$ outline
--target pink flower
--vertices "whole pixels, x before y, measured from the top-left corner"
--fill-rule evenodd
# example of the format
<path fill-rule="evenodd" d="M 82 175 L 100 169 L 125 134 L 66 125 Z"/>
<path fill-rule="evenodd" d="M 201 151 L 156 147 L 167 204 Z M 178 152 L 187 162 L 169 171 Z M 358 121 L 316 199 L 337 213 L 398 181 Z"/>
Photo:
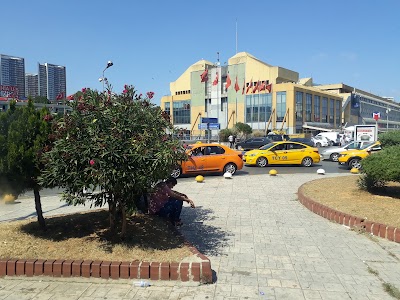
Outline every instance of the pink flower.
<path fill-rule="evenodd" d="M 125 91 L 126 90 L 128 89 L 128 85 L 126 83 L 124 86 Z"/>
<path fill-rule="evenodd" d="M 147 96 L 150 100 L 151 99 L 154 97 L 154 92 L 150 91 L 151 92 L 147 92 Z"/>
<path fill-rule="evenodd" d="M 86 88 L 82 88 L 82 93 L 85 93 L 86 92 Z"/>
<path fill-rule="evenodd" d="M 128 93 L 128 91 L 129 90 L 125 89 L 123 91 L 124 94 Z"/>
<path fill-rule="evenodd" d="M 89 162 L 92 167 L 95 163 L 95 162 L 92 158 Z"/>

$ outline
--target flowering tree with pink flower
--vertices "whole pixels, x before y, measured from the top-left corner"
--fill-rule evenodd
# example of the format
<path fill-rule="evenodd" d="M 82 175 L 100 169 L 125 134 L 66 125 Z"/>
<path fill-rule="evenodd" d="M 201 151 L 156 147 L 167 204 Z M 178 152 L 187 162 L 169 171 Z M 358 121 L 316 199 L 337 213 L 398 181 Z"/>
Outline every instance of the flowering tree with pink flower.
<path fill-rule="evenodd" d="M 116 230 L 116 224 L 121 221 L 121 235 L 125 237 L 126 229 L 126 212 L 135 209 L 135 199 L 144 193 L 151 191 L 153 185 L 158 181 L 169 177 L 178 161 L 186 158 L 180 142 L 167 133 L 174 131 L 168 115 L 157 106 L 151 102 L 154 92 L 148 92 L 145 97 L 137 93 L 133 87 L 125 85 L 121 94 L 110 93 L 110 88 L 104 93 L 88 89 L 84 89 L 74 95 L 73 111 L 59 120 L 55 125 L 56 138 L 52 149 L 44 155 L 45 169 L 42 173 L 41 183 L 48 187 L 62 187 L 65 191 L 63 198 L 70 204 L 82 204 L 88 201 L 95 206 L 100 206 L 108 205 L 110 214 L 110 224 L 111 230 Z"/>

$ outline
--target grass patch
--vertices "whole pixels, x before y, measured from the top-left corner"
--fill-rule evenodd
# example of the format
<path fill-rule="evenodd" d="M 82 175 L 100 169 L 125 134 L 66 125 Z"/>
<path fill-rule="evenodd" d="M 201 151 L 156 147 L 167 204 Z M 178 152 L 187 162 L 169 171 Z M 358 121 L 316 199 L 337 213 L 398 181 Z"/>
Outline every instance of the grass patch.
<path fill-rule="evenodd" d="M 375 270 L 368 266 L 367 270 L 369 273 L 374 275 L 377 276 L 379 275 L 379 272 L 376 270 Z"/>
<path fill-rule="evenodd" d="M 5 223 L 0 224 L 0 257 L 28 259 L 40 258 L 45 259 L 75 259 L 125 261 L 142 260 L 163 262 L 180 261 L 184 258 L 192 255 L 191 251 L 185 244 L 182 236 L 172 229 L 170 225 L 160 218 L 147 215 L 136 215 L 128 218 L 127 235 L 123 241 L 109 230 L 108 210 L 98 210 L 96 211 L 51 217 L 46 219 L 47 231 L 42 231 L 35 219 Z"/>

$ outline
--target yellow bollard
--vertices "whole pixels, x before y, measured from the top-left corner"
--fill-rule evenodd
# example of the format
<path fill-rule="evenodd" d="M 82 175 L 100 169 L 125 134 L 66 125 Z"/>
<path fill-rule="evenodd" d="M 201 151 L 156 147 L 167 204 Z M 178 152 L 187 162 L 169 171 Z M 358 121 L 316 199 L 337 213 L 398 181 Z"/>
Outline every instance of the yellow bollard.
<path fill-rule="evenodd" d="M 269 171 L 269 175 L 274 176 L 276 176 L 278 172 L 274 169 L 272 169 Z"/>
<path fill-rule="evenodd" d="M 204 177 L 201 175 L 197 175 L 199 176 L 196 176 L 195 180 L 199 183 L 202 183 L 204 181 Z"/>
<path fill-rule="evenodd" d="M 15 202 L 16 198 L 14 195 L 10 194 L 6 194 L 3 198 L 2 200 L 3 200 L 5 204 L 13 204 Z"/>
<path fill-rule="evenodd" d="M 356 168 L 352 168 L 350 171 L 350 173 L 354 174 L 358 174 L 360 171 L 360 170 Z"/>

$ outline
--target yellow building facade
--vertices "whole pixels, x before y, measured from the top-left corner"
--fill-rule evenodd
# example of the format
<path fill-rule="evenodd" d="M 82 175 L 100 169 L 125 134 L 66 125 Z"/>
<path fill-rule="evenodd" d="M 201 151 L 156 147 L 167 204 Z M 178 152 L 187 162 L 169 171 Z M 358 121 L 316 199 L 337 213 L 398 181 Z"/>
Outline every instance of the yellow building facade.
<path fill-rule="evenodd" d="M 192 136 L 203 136 L 206 125 L 201 123 L 202 117 L 217 118 L 218 122 L 210 127 L 214 136 L 219 129 L 232 128 L 238 122 L 246 123 L 256 130 L 267 133 L 272 130 L 280 130 L 289 134 L 302 133 L 306 130 L 315 128 L 338 129 L 342 126 L 342 99 L 340 95 L 319 89 L 313 86 L 312 78 L 300 79 L 297 72 L 277 66 L 270 65 L 245 52 L 241 52 L 230 58 L 227 65 L 222 66 L 218 63 L 201 60 L 192 65 L 174 82 L 170 83 L 170 95 L 161 98 L 161 108 L 170 114 L 174 126 L 183 129 Z"/>

